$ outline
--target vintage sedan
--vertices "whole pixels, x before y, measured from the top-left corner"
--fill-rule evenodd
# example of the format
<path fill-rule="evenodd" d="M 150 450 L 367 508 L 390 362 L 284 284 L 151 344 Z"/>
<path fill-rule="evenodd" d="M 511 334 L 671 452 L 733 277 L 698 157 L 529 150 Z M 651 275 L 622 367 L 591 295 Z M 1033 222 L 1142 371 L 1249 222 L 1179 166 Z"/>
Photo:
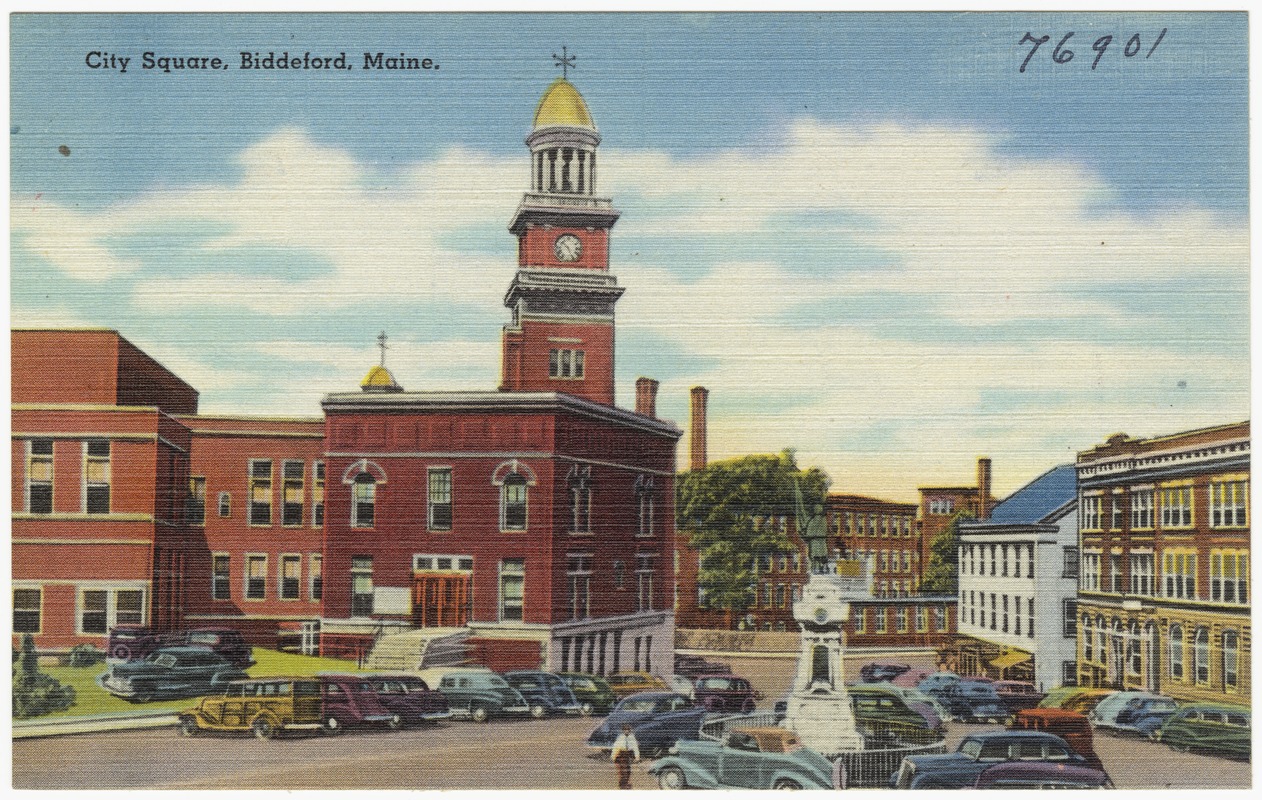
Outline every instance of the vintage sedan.
<path fill-rule="evenodd" d="M 523 670 L 503 673 L 504 680 L 521 694 L 528 704 L 530 715 L 537 719 L 550 715 L 565 714 L 578 715 L 581 710 L 581 705 L 572 691 L 559 676 L 547 672 Z"/>
<path fill-rule="evenodd" d="M 161 648 L 150 653 L 144 660 L 112 664 L 108 671 L 97 677 L 97 684 L 111 694 L 135 702 L 147 702 L 154 699 L 182 698 L 221 692 L 228 683 L 248 676 L 223 657 L 206 648 L 182 646 Z"/>
<path fill-rule="evenodd" d="M 382 705 L 391 712 L 399 715 L 404 725 L 414 725 L 449 718 L 451 714 L 446 695 L 429 687 L 423 679 L 414 675 L 395 675 L 385 674 L 363 676 L 371 685 Z"/>
<path fill-rule="evenodd" d="M 708 788 L 780 789 L 835 789 L 833 764 L 827 758 L 803 746 L 797 733 L 778 727 L 736 729 L 729 733 L 725 741 L 682 741 L 671 748 L 669 754 L 650 765 L 648 772 L 656 776 L 661 789 Z"/>
<path fill-rule="evenodd" d="M 319 678 L 274 677 L 231 682 L 221 695 L 206 697 L 196 706 L 178 714 L 177 731 L 185 737 L 209 732 L 226 733 L 251 733 L 259 739 L 270 739 L 290 731 L 320 731 L 323 727 L 323 704 Z"/>
<path fill-rule="evenodd" d="M 1003 703 L 992 682 L 966 678 L 959 681 L 941 693 L 932 693 L 944 702 L 954 718 L 968 722 L 1005 722 L 1011 717 L 1011 713 Z"/>
<path fill-rule="evenodd" d="M 889 786 L 900 789 L 941 789 L 962 788 L 974 784 L 981 773 L 993 765 L 1008 761 L 1042 761 L 1083 766 L 1085 761 L 1060 737 L 1036 731 L 1001 731 L 968 735 L 962 740 L 955 752 L 946 754 L 905 756 L 899 770 L 890 776 Z"/>
<path fill-rule="evenodd" d="M 1052 734 L 1063 738 L 1073 750 L 1085 759 L 1086 766 L 1096 769 L 1103 769 L 1103 765 L 1098 755 L 1094 750 L 1093 733 L 1091 725 L 1083 714 L 1058 708 L 1054 709 L 1034 708 L 1018 711 L 1008 727 L 1015 730 L 1034 730 Z"/>
<path fill-rule="evenodd" d="M 706 709 L 695 704 L 690 698 L 671 692 L 649 692 L 633 695 L 622 700 L 599 727 L 592 732 L 587 741 L 587 747 L 608 752 L 621 732 L 622 724 L 629 724 L 634 732 L 642 754 L 650 757 L 664 752 L 679 740 L 694 740 L 699 738 L 701 724 L 706 714 Z"/>
<path fill-rule="evenodd" d="M 698 655 L 676 654 L 674 658 L 674 673 L 692 678 L 704 675 L 719 674 L 726 674 L 731 672 L 730 666 L 722 662 L 712 662 Z"/>
<path fill-rule="evenodd" d="M 1251 756 L 1251 710 L 1246 707 L 1201 703 L 1183 706 L 1167 720 L 1153 735 L 1154 739 L 1180 751 L 1195 750 L 1247 759 Z"/>
<path fill-rule="evenodd" d="M 929 704 L 905 700 L 885 684 L 860 684 L 846 688 L 860 733 L 870 740 L 895 739 L 905 741 L 930 741 L 943 736 L 943 721 Z"/>
<path fill-rule="evenodd" d="M 1115 788 L 1110 778 L 1103 770 L 1063 763 L 1021 761 L 1000 763 L 985 769 L 978 777 L 972 788 L 977 789 L 1106 789 Z"/>
<path fill-rule="evenodd" d="M 992 684 L 1003 705 L 1012 713 L 1022 710 L 1037 707 L 1046 694 L 1038 691 L 1032 683 L 1024 681 L 1006 680 L 999 680 Z"/>
<path fill-rule="evenodd" d="M 644 672 L 619 672 L 607 675 L 606 680 L 611 689 L 619 700 L 637 693 L 649 691 L 665 691 L 670 688 L 666 682 L 659 678 Z"/>
<path fill-rule="evenodd" d="M 488 670 L 480 669 L 456 669 L 442 674 L 437 686 L 447 699 L 454 716 L 466 716 L 476 722 L 486 722 L 492 717 L 508 717 L 521 716 L 529 713 L 530 707 L 521 693 L 514 689 L 500 676 Z"/>
<path fill-rule="evenodd" d="M 110 630 L 106 651 L 107 662 L 123 662 L 140 660 L 155 650 L 166 647 L 195 646 L 213 650 L 240 669 L 245 669 L 254 664 L 251 647 L 237 630 L 225 628 L 205 628 L 159 633 L 150 628 L 141 626 L 118 626 Z"/>
<path fill-rule="evenodd" d="M 1048 692 L 1038 705 L 1039 708 L 1060 708 L 1087 714 L 1100 702 L 1115 692 L 1115 690 L 1083 687 L 1059 687 Z"/>
<path fill-rule="evenodd" d="M 1115 693 L 1100 701 L 1086 716 L 1097 727 L 1112 732 L 1129 732 L 1148 737 L 1163 725 L 1179 708 L 1177 702 L 1169 697 L 1138 691 L 1124 691 Z"/>
<path fill-rule="evenodd" d="M 326 733 L 337 733 L 349 727 L 366 726 L 387 726 L 392 729 L 399 729 L 403 723 L 402 714 L 387 707 L 377 693 L 373 682 L 366 676 L 356 675 L 322 674 L 317 677 L 320 687 L 323 706 L 322 722 Z"/>
<path fill-rule="evenodd" d="M 694 700 L 699 704 L 714 712 L 732 712 L 751 713 L 755 708 L 757 700 L 762 698 L 761 693 L 755 691 L 747 680 L 730 674 L 702 676 L 696 679 L 691 694 Z"/>
<path fill-rule="evenodd" d="M 593 714 L 607 714 L 616 703 L 617 699 L 608 683 L 602 677 L 585 673 L 563 672 L 556 674 L 574 693 L 580 704 L 580 713 L 585 716 Z"/>
<path fill-rule="evenodd" d="M 888 682 L 884 683 L 862 684 L 854 688 L 875 689 L 885 691 L 900 698 L 910 706 L 914 703 L 921 703 L 929 706 L 941 722 L 951 721 L 953 717 L 946 705 L 937 698 L 913 687 Z"/>

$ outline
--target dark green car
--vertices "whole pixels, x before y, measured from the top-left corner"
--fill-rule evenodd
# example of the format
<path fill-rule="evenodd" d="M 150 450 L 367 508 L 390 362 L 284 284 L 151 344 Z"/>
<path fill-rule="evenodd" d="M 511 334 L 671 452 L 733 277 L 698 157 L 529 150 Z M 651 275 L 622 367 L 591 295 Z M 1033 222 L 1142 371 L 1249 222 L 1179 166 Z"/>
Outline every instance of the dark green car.
<path fill-rule="evenodd" d="M 581 713 L 585 716 L 593 714 L 607 714 L 617 702 L 617 698 L 608 683 L 601 677 L 587 673 L 567 672 L 555 673 L 573 692 L 581 705 Z"/>
<path fill-rule="evenodd" d="M 1153 738 L 1181 751 L 1192 749 L 1247 759 L 1251 753 L 1251 710 L 1245 707 L 1215 704 L 1196 703 L 1182 706 L 1153 734 Z"/>

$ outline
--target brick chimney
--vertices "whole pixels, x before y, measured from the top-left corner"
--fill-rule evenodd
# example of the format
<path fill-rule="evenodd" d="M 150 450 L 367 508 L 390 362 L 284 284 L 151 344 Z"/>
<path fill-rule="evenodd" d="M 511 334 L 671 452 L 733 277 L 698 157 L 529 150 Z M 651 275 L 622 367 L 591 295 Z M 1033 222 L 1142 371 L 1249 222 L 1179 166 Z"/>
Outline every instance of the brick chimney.
<path fill-rule="evenodd" d="M 978 518 L 982 520 L 988 519 L 990 514 L 991 478 L 991 459 L 984 457 L 980 457 L 977 462 L 977 489 L 979 497 L 978 510 Z"/>
<path fill-rule="evenodd" d="M 707 464 L 706 443 L 707 439 L 706 426 L 708 390 L 700 386 L 691 388 L 691 428 L 690 451 L 690 469 L 695 471 L 704 469 Z"/>
<path fill-rule="evenodd" d="M 656 398 L 660 382 L 647 377 L 639 377 L 636 381 L 636 393 L 635 410 L 637 414 L 652 418 L 656 418 L 655 409 Z"/>

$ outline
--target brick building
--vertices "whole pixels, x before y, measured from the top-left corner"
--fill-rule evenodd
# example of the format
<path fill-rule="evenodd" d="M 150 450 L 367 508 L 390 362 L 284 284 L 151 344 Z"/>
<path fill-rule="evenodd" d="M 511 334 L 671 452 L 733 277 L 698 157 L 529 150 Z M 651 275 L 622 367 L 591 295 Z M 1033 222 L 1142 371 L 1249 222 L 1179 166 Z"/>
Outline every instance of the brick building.
<path fill-rule="evenodd" d="M 1251 685 L 1249 579 L 1250 532 L 1249 511 L 1250 426 L 1248 421 L 1146 439 L 1135 439 L 1119 434 L 1077 456 L 1080 543 L 1077 672 L 1081 685 L 1155 690 L 1183 701 L 1217 700 L 1249 704 Z"/>
<path fill-rule="evenodd" d="M 837 540 L 836 546 L 841 552 L 865 562 L 875 598 L 907 597 L 917 591 L 922 573 L 920 542 L 916 522 L 917 505 L 899 503 L 854 495 L 830 494 L 826 502 L 829 530 Z"/>

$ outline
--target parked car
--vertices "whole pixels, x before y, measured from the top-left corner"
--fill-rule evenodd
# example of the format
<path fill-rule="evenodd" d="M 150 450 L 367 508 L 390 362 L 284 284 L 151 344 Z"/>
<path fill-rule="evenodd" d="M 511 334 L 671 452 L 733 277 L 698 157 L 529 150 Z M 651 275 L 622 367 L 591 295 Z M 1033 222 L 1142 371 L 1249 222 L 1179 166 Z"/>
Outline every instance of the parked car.
<path fill-rule="evenodd" d="M 228 683 L 248 676 L 220 655 L 203 647 L 160 647 L 141 660 L 112 664 L 108 670 L 97 678 L 97 684 L 113 695 L 135 702 L 147 702 L 154 699 L 182 698 L 221 692 Z"/>
<path fill-rule="evenodd" d="M 144 658 L 156 649 L 174 644 L 166 641 L 164 636 L 147 627 L 139 626 L 120 626 L 110 630 L 106 648 L 106 656 L 108 660 L 122 662 L 139 660 Z"/>
<path fill-rule="evenodd" d="M 557 674 L 574 693 L 580 705 L 580 713 L 585 716 L 593 714 L 607 714 L 616 703 L 617 699 L 608 683 L 601 677 L 585 673 L 562 672 Z"/>
<path fill-rule="evenodd" d="M 506 682 L 520 693 L 528 704 L 530 715 L 536 719 L 555 714 L 580 714 L 581 705 L 572 691 L 557 675 L 539 671 L 512 671 L 503 675 Z"/>
<path fill-rule="evenodd" d="M 867 740 L 928 741 L 939 739 L 944 735 L 943 722 L 931 705 L 914 701 L 907 702 L 885 684 L 861 684 L 847 688 L 857 727 Z"/>
<path fill-rule="evenodd" d="M 1107 789 L 1115 788 L 1108 775 L 1102 770 L 1064 763 L 1020 761 L 996 764 L 983 770 L 972 787 L 976 789 Z"/>
<path fill-rule="evenodd" d="M 442 693 L 429 687 L 424 680 L 414 675 L 396 675 L 384 674 L 363 676 L 371 685 L 381 703 L 388 711 L 398 714 L 405 725 L 414 725 L 449 718 L 451 713 L 446 696 Z"/>
<path fill-rule="evenodd" d="M 962 677 L 953 672 L 945 671 L 938 671 L 927 675 L 917 683 L 916 687 L 921 691 L 944 700 L 945 691 L 962 681 Z"/>
<path fill-rule="evenodd" d="M 992 682 L 966 678 L 940 693 L 932 693 L 944 702 L 954 718 L 968 722 L 1005 722 L 1010 718 L 1011 714 L 996 691 Z"/>
<path fill-rule="evenodd" d="M 176 635 L 183 644 L 208 648 L 219 654 L 241 669 L 245 669 L 256 663 L 252 656 L 252 648 L 244 639 L 241 633 L 235 629 L 217 628 L 201 628 L 184 631 Z"/>
<path fill-rule="evenodd" d="M 319 679 L 312 678 L 273 677 L 230 682 L 221 695 L 205 697 L 198 705 L 179 713 L 177 728 L 182 736 L 192 736 L 207 732 L 236 733 L 252 733 L 259 739 L 270 739 L 289 731 L 319 731 L 323 724 L 323 705 Z"/>
<path fill-rule="evenodd" d="M 436 688 L 445 695 L 453 716 L 466 716 L 476 722 L 486 722 L 492 717 L 512 716 L 528 714 L 530 708 L 524 697 L 500 676 L 489 670 L 481 669 L 459 669 L 443 672 Z"/>
<path fill-rule="evenodd" d="M 1084 758 L 1086 766 L 1096 769 L 1103 770 L 1103 765 L 1093 746 L 1093 732 L 1087 717 L 1080 713 L 1061 709 L 1042 709 L 1037 708 L 1018 711 L 1008 727 L 1015 730 L 1035 730 L 1059 736 L 1067 742 L 1074 751 Z"/>
<path fill-rule="evenodd" d="M 670 690 L 690 697 L 694 697 L 695 684 L 698 679 L 679 674 L 673 674 L 666 682 Z"/>
<path fill-rule="evenodd" d="M 606 680 L 616 697 L 620 700 L 633 694 L 649 691 L 665 691 L 671 689 L 664 681 L 657 677 L 644 672 L 618 672 L 607 676 Z"/>
<path fill-rule="evenodd" d="M 750 713 L 755 709 L 757 700 L 762 699 L 762 694 L 755 691 L 747 680 L 730 674 L 701 676 L 695 680 L 692 696 L 696 703 L 704 706 L 712 712 L 733 712 Z"/>
<path fill-rule="evenodd" d="M 219 654 L 239 668 L 244 669 L 255 664 L 251 649 L 238 630 L 223 628 L 205 628 L 159 633 L 150 628 L 142 626 L 119 626 L 110 631 L 106 646 L 107 660 L 111 662 L 124 662 L 142 659 L 155 650 L 166 647 L 191 646 L 203 647 Z"/>
<path fill-rule="evenodd" d="M 859 679 L 861 683 L 874 683 L 891 681 L 896 677 L 911 670 L 911 666 L 907 664 L 888 661 L 874 661 L 863 665 L 859 672 Z"/>
<path fill-rule="evenodd" d="M 1085 761 L 1060 737 L 1036 731 L 999 731 L 968 735 L 960 743 L 956 751 L 948 754 L 905 756 L 898 771 L 890 776 L 889 786 L 900 789 L 942 789 L 961 788 L 975 784 L 980 774 L 993 765 L 1007 761 L 1047 761 L 1081 766 Z"/>
<path fill-rule="evenodd" d="M 1022 710 L 1036 707 L 1046 694 L 1039 692 L 1032 683 L 1023 681 L 1001 680 L 992 684 L 1002 703 L 1012 714 Z"/>
<path fill-rule="evenodd" d="M 1073 695 L 1061 703 L 1061 708 L 1087 714 L 1100 702 L 1115 692 L 1115 690 L 1103 689 L 1089 689 Z"/>
<path fill-rule="evenodd" d="M 622 699 L 601 725 L 594 730 L 587 740 L 588 747 L 606 751 L 610 750 L 624 723 L 631 725 L 643 755 L 652 756 L 663 753 L 678 740 L 698 740 L 701 725 L 707 709 L 694 703 L 690 698 L 671 692 L 645 692 Z"/>
<path fill-rule="evenodd" d="M 322 674 L 318 676 L 323 706 L 322 724 L 326 733 L 337 733 L 349 727 L 381 725 L 395 730 L 403 725 L 402 714 L 387 707 L 376 692 L 373 682 L 363 675 Z"/>
<path fill-rule="evenodd" d="M 902 686 L 910 688 L 917 688 L 922 681 L 932 675 L 936 674 L 936 670 L 914 667 L 897 675 L 889 681 L 892 685 Z"/>
<path fill-rule="evenodd" d="M 1178 703 L 1171 698 L 1146 692 L 1135 691 L 1115 692 L 1101 700 L 1087 715 L 1092 724 L 1107 731 L 1136 733 L 1148 737 L 1163 725 L 1178 709 Z"/>
<path fill-rule="evenodd" d="M 1248 759 L 1251 754 L 1251 710 L 1245 707 L 1202 703 L 1196 703 L 1181 707 L 1154 733 L 1153 738 L 1179 751 L 1194 750 Z"/>
<path fill-rule="evenodd" d="M 710 661 L 700 656 L 694 655 L 683 655 L 677 654 L 674 658 L 674 673 L 693 678 L 703 675 L 714 674 L 726 674 L 731 672 L 730 666 L 726 663 Z"/>
<path fill-rule="evenodd" d="M 951 721 L 953 717 L 945 704 L 938 699 L 916 688 L 897 684 L 890 682 L 885 683 L 860 684 L 864 688 L 880 689 L 891 693 L 899 697 L 910 706 L 913 703 L 922 703 L 929 706 L 941 722 Z"/>
<path fill-rule="evenodd" d="M 670 754 L 652 763 L 647 772 L 657 776 L 659 785 L 663 789 L 707 788 L 782 789 L 834 789 L 833 763 L 815 751 L 803 747 L 797 733 L 782 728 L 766 727 L 735 730 L 724 741 L 681 741 L 671 748 Z"/>

